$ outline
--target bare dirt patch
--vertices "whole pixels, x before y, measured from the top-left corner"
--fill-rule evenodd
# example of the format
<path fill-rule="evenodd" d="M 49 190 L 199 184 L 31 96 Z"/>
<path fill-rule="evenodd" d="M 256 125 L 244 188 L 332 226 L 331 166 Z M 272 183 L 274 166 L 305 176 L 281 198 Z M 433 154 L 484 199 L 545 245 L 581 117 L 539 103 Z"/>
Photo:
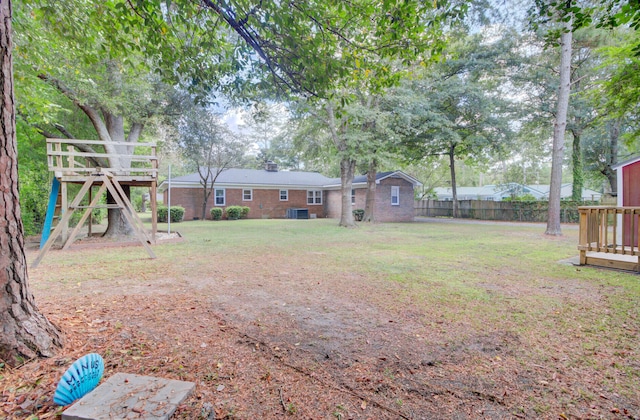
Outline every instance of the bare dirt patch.
<path fill-rule="evenodd" d="M 4 368 L 0 406 L 5 418 L 57 418 L 62 410 L 51 402 L 57 380 L 72 361 L 89 352 L 98 352 L 105 358 L 107 377 L 118 371 L 192 381 L 197 385 L 195 394 L 177 410 L 175 417 L 187 419 L 256 418 L 373 419 L 640 418 L 639 398 L 609 392 L 605 386 L 607 371 L 595 369 L 587 373 L 576 368 L 567 356 L 572 353 L 600 351 L 607 364 L 634 361 L 609 349 L 586 349 L 575 344 L 574 338 L 550 335 L 545 338 L 524 335 L 515 323 L 475 328 L 472 319 L 449 319 L 435 309 L 407 301 L 402 306 L 392 297 L 404 286 L 349 272 L 334 276 L 320 275 L 311 262 L 325 255 L 317 252 L 300 253 L 296 258 L 269 253 L 225 260 L 223 265 L 186 258 L 180 263 L 193 266 L 187 278 L 163 261 L 144 278 L 134 275 L 109 282 L 94 280 L 48 286 L 44 267 L 31 274 L 35 292 L 41 310 L 65 332 L 66 345 L 57 358 L 29 361 L 19 369 Z M 592 288 L 572 281 L 552 286 L 541 284 L 552 298 L 571 298 L 589 305 L 600 303 L 611 290 Z M 497 282 L 480 286 L 513 299 L 529 295 L 531 286 Z M 535 359 L 535 346 L 547 346 L 546 340 L 553 342 L 558 351 Z M 504 312 L 519 314 L 516 303 Z M 510 274 L 507 266 L 496 278 Z"/>

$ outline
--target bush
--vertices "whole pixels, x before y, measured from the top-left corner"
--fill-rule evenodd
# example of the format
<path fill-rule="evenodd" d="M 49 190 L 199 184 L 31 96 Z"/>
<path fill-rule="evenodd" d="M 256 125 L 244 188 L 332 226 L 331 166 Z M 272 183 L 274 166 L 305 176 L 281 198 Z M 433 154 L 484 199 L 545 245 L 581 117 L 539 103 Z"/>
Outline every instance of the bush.
<path fill-rule="evenodd" d="M 180 222 L 183 220 L 185 209 L 179 206 L 172 206 L 170 211 L 171 217 L 171 222 Z M 158 206 L 157 211 L 158 222 L 166 223 L 167 221 L 168 208 L 165 206 Z"/>
<path fill-rule="evenodd" d="M 102 209 L 98 208 L 91 211 L 91 221 L 92 225 L 96 225 L 101 223 L 105 216 L 106 209 Z M 85 211 L 85 209 L 80 209 L 74 211 L 69 220 L 69 226 L 74 227 L 78 224 L 81 218 Z M 89 225 L 88 217 L 85 221 L 84 225 Z"/>
<path fill-rule="evenodd" d="M 353 214 L 355 221 L 362 221 L 364 216 L 365 210 L 363 209 L 355 209 L 354 211 L 353 209 Z"/>
<path fill-rule="evenodd" d="M 132 204 L 136 212 L 142 212 L 142 197 L 141 195 L 137 195 L 137 196 L 132 197 Z"/>
<path fill-rule="evenodd" d="M 505 197 L 501 200 L 503 201 L 510 202 L 533 202 L 537 201 L 536 197 L 530 193 L 526 193 L 526 194 L 510 197 Z"/>
<path fill-rule="evenodd" d="M 244 219 L 246 219 L 248 216 L 250 209 L 250 208 L 246 206 L 242 206 L 241 214 L 241 218 Z"/>
<path fill-rule="evenodd" d="M 221 220 L 223 214 L 223 210 L 222 209 L 218 207 L 215 207 L 210 209 L 210 213 L 212 220 Z"/>
<path fill-rule="evenodd" d="M 240 206 L 230 206 L 225 209 L 226 213 L 226 216 L 228 220 L 236 220 L 240 218 L 242 214 L 242 207 Z"/>

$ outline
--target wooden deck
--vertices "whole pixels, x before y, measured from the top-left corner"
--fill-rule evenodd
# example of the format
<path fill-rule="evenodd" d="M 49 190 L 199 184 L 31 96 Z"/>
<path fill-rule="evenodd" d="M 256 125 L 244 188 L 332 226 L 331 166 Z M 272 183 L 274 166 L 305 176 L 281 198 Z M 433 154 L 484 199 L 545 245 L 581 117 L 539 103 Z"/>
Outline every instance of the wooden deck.
<path fill-rule="evenodd" d="M 156 150 L 156 144 L 150 143 L 106 142 L 95 140 L 61 139 L 47 138 L 47 156 L 49 169 L 61 182 L 78 183 L 83 184 L 87 178 L 97 172 L 106 171 L 117 177 L 120 184 L 125 185 L 150 186 L 157 181 L 158 169 Z M 103 148 L 105 151 L 82 151 L 79 147 L 90 148 Z M 106 163 L 114 161 L 124 163 L 116 167 Z M 99 165 L 100 160 L 105 164 Z"/>
<path fill-rule="evenodd" d="M 578 247 L 581 265 L 590 265 L 640 272 L 640 207 L 620 207 L 596 206 L 594 207 L 580 207 L 580 234 Z"/>
<path fill-rule="evenodd" d="M 614 254 L 599 252 L 585 252 L 584 262 L 581 257 L 580 265 L 588 265 L 632 271 L 640 272 L 638 257 L 627 255 Z"/>

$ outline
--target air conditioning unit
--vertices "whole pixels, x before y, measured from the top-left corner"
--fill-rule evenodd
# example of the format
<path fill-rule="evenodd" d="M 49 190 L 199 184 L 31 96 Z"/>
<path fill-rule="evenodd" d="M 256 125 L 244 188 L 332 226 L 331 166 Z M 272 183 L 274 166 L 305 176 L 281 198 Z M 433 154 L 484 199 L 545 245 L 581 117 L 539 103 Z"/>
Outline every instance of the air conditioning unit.
<path fill-rule="evenodd" d="M 287 210 L 287 218 L 290 219 L 309 219 L 309 210 L 306 208 L 290 208 L 288 209 Z"/>

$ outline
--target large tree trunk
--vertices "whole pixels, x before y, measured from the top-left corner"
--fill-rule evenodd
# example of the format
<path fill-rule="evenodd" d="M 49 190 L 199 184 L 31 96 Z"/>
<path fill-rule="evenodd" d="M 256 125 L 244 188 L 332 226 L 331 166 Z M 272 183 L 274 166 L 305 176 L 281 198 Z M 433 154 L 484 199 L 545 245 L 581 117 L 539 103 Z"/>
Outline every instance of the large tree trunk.
<path fill-rule="evenodd" d="M 340 157 L 341 189 L 341 218 L 338 226 L 349 227 L 356 227 L 353 214 L 353 207 L 351 201 L 351 193 L 353 180 L 355 172 L 356 161 L 348 156 L 348 148 L 346 139 L 347 121 L 341 121 L 338 125 L 331 100 L 325 103 L 327 115 L 327 125 L 331 133 L 332 139 Z"/>
<path fill-rule="evenodd" d="M 201 210 L 201 220 L 206 220 L 208 199 L 211 195 L 214 190 L 214 185 L 213 183 L 209 184 L 205 183 L 203 186 L 203 200 Z"/>
<path fill-rule="evenodd" d="M 201 208 L 201 220 L 206 220 L 207 210 L 207 202 L 210 195 L 210 191 L 211 191 L 206 185 L 203 189 L 203 200 Z"/>
<path fill-rule="evenodd" d="M 342 197 L 341 204 L 341 218 L 339 226 L 348 227 L 356 227 L 352 210 L 351 197 L 351 193 L 356 164 L 355 160 L 346 158 L 342 158 L 340 162 L 341 176 L 341 193 Z"/>
<path fill-rule="evenodd" d="M 367 187 L 364 212 L 363 221 L 373 223 L 375 222 L 375 213 L 376 187 L 377 165 L 376 159 L 372 159 L 369 164 L 367 175 Z"/>
<path fill-rule="evenodd" d="M 0 288 L 0 322 L 2 329 L 0 336 L 0 359 L 13 366 L 25 359 L 41 356 L 52 356 L 58 347 L 63 343 L 59 332 L 37 309 L 33 296 L 29 291 L 26 259 L 24 252 L 24 237 L 19 202 L 14 98 L 13 89 L 11 36 L 11 0 L 1 0 L 0 5 L 0 74 L 1 78 L 0 95 L 3 99 L 0 121 Z"/>
<path fill-rule="evenodd" d="M 560 75 L 560 84 L 558 93 L 556 117 L 554 125 L 554 133 L 552 159 L 552 165 L 549 198 L 549 204 L 547 225 L 545 234 L 550 235 L 562 235 L 560 221 L 560 210 L 562 174 L 562 169 L 564 153 L 564 144 L 570 88 L 571 54 L 572 35 L 571 28 L 571 21 L 566 23 L 565 32 L 561 34 L 560 44 L 561 52 Z"/>
<path fill-rule="evenodd" d="M 118 142 L 125 142 L 136 143 L 142 130 L 142 125 L 135 123 L 133 124 L 129 134 L 125 140 L 124 119 L 122 116 L 116 116 L 105 111 L 102 112 L 105 127 L 109 136 L 109 141 Z M 135 231 L 119 208 L 110 208 L 108 211 L 108 224 L 104 235 L 106 237 L 134 236 Z M 109 163 L 112 168 L 130 168 L 132 159 L 124 156 L 133 154 L 131 146 L 115 146 L 115 152 L 119 154 L 119 157 L 109 158 Z M 128 199 L 131 200 L 130 187 L 122 185 L 122 187 Z M 109 192 L 107 192 L 107 204 L 115 204 L 115 201 Z"/>
<path fill-rule="evenodd" d="M 108 214 L 108 224 L 107 229 L 103 235 L 103 236 L 107 237 L 130 236 L 134 235 L 135 231 L 126 218 L 123 213 L 123 210 L 119 209 L 109 209 Z M 121 185 L 122 189 L 130 201 L 130 187 L 127 185 Z M 110 193 L 107 193 L 107 204 L 116 204 L 115 200 Z"/>
<path fill-rule="evenodd" d="M 452 190 L 453 210 L 453 217 L 458 219 L 459 215 L 459 205 L 457 197 L 456 172 L 455 174 L 455 149 L 456 145 L 452 144 L 448 153 L 450 162 L 450 166 L 451 186 Z"/>
<path fill-rule="evenodd" d="M 208 199 L 212 193 L 214 189 L 214 185 L 217 175 L 214 177 L 211 170 L 211 166 L 208 164 L 204 170 L 203 167 L 198 161 L 198 171 L 200 178 L 200 183 L 203 188 L 203 199 L 201 207 L 201 220 L 206 220 L 207 210 L 207 205 Z M 217 167 L 216 170 L 220 170 Z M 203 174 L 203 170 L 206 171 Z M 210 162 L 210 159 L 207 160 Z"/>
<path fill-rule="evenodd" d="M 617 196 L 617 176 L 616 172 L 613 168 L 618 162 L 618 154 L 621 119 L 617 119 L 607 123 L 609 134 L 609 152 L 608 150 L 606 165 L 602 173 L 606 176 L 609 183 L 612 196 Z"/>

